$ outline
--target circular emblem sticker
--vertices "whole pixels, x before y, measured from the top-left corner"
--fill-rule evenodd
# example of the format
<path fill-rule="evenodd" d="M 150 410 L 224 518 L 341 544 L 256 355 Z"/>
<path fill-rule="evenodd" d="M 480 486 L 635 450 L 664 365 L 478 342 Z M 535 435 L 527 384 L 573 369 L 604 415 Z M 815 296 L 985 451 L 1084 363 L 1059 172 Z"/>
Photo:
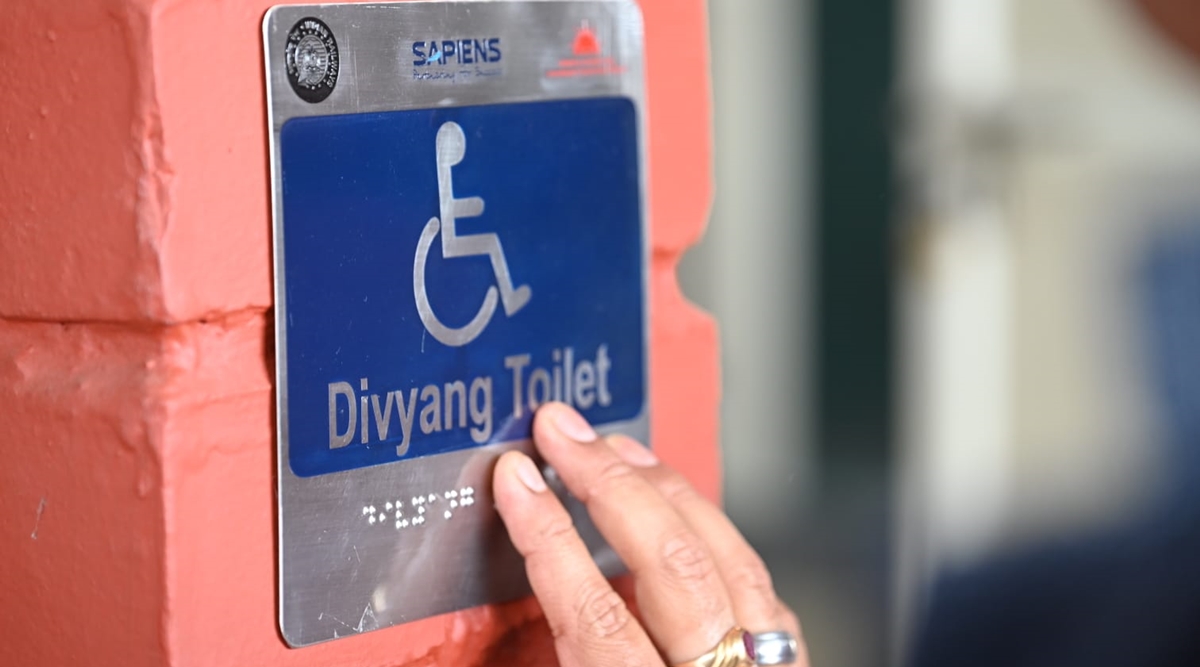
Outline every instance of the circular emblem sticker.
<path fill-rule="evenodd" d="M 300 98 L 310 103 L 320 103 L 331 94 L 337 82 L 339 66 L 339 56 L 337 44 L 332 32 L 326 24 L 317 18 L 308 17 L 301 20 L 293 26 L 287 37 L 285 54 L 287 76 L 293 89 Z"/>

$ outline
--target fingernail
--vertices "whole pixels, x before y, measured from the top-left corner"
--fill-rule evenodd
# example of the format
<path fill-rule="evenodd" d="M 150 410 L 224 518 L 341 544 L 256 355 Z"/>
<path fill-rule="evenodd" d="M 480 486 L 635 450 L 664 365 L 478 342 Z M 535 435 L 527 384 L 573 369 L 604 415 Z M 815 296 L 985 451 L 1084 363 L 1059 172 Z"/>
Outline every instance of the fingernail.
<path fill-rule="evenodd" d="M 534 493 L 541 493 L 547 489 L 546 482 L 534 463 L 528 456 L 521 455 L 515 464 L 514 471 L 515 475 L 524 486 Z"/>
<path fill-rule="evenodd" d="M 597 439 L 597 434 L 584 418 L 574 410 L 564 405 L 558 407 L 553 416 L 552 422 L 558 431 L 569 438 L 578 442 L 591 442 Z"/>
<path fill-rule="evenodd" d="M 621 459 L 630 465 L 637 467 L 651 467 L 656 465 L 660 462 L 655 455 L 647 448 L 632 439 L 621 437 L 613 437 L 608 439 L 611 446 Z"/>

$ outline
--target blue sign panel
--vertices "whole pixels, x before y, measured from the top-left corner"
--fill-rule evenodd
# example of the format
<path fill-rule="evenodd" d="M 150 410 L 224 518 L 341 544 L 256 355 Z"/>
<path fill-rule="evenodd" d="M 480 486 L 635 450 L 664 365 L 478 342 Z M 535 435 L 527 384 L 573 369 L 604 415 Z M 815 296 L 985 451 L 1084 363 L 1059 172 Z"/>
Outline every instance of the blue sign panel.
<path fill-rule="evenodd" d="M 530 437 L 532 410 L 549 399 L 569 402 L 597 425 L 635 419 L 645 410 L 645 313 L 637 115 L 630 100 L 616 97 L 292 118 L 279 131 L 283 226 L 281 277 L 286 308 L 287 459 L 295 475 L 309 477 Z"/>

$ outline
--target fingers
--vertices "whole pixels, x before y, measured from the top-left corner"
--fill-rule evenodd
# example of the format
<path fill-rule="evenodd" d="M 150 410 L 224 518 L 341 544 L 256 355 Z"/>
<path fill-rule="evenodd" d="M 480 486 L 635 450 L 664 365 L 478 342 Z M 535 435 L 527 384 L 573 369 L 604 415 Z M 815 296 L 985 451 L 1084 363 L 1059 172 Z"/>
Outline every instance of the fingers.
<path fill-rule="evenodd" d="M 795 616 L 777 599 L 765 565 L 723 512 L 696 492 L 680 475 L 659 464 L 651 452 L 632 440 L 619 436 L 600 439 L 577 413 L 561 403 L 543 406 L 535 418 L 534 439 L 537 447 L 575 496 L 585 503 L 594 523 L 633 572 L 644 629 L 639 626 L 596 568 L 563 507 L 546 488 L 532 462 L 522 454 L 505 454 L 496 470 L 496 503 L 520 552 L 526 556 L 529 577 L 552 625 L 563 665 L 662 664 L 655 652 L 655 645 L 671 664 L 689 660 L 709 651 L 735 623 L 755 633 L 781 629 L 800 639 L 800 628 Z M 798 665 L 808 664 L 803 645 L 799 647 Z"/>
<path fill-rule="evenodd" d="M 552 628 L 561 664 L 592 667 L 632 665 L 662 667 L 662 661 L 648 636 L 594 564 L 586 547 L 573 527 L 568 513 L 552 492 L 531 460 L 520 452 L 509 452 L 500 457 L 494 475 L 493 492 L 497 509 L 507 527 L 513 543 L 525 559 L 528 578 Z"/>
<path fill-rule="evenodd" d="M 632 439 L 621 436 L 610 436 L 607 443 L 622 459 L 641 468 L 641 473 L 674 507 L 711 550 L 718 570 L 728 590 L 737 622 L 746 629 L 754 633 L 783 630 L 799 637 L 800 628 L 794 614 L 778 599 L 768 570 L 756 551 L 750 546 L 725 513 L 702 496 L 681 475 L 667 467 L 647 462 L 648 450 Z"/>
<path fill-rule="evenodd" d="M 666 499 L 646 478 L 599 439 L 578 413 L 561 404 L 547 404 L 540 409 L 534 422 L 534 439 L 541 454 L 554 467 L 570 491 L 585 504 L 594 523 L 635 576 L 638 603 L 651 637 L 671 664 L 687 661 L 710 650 L 735 623 L 731 601 L 708 545 Z"/>

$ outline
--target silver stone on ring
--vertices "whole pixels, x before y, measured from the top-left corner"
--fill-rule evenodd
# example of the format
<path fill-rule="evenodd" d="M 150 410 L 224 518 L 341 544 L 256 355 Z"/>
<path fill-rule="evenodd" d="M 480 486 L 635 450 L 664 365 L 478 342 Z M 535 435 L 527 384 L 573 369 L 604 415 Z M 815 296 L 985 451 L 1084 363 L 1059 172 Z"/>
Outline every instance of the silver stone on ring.
<path fill-rule="evenodd" d="M 752 635 L 754 647 L 754 665 L 786 665 L 793 664 L 797 659 L 797 640 L 790 633 L 782 631 L 771 631 L 773 632 L 756 633 Z"/>

